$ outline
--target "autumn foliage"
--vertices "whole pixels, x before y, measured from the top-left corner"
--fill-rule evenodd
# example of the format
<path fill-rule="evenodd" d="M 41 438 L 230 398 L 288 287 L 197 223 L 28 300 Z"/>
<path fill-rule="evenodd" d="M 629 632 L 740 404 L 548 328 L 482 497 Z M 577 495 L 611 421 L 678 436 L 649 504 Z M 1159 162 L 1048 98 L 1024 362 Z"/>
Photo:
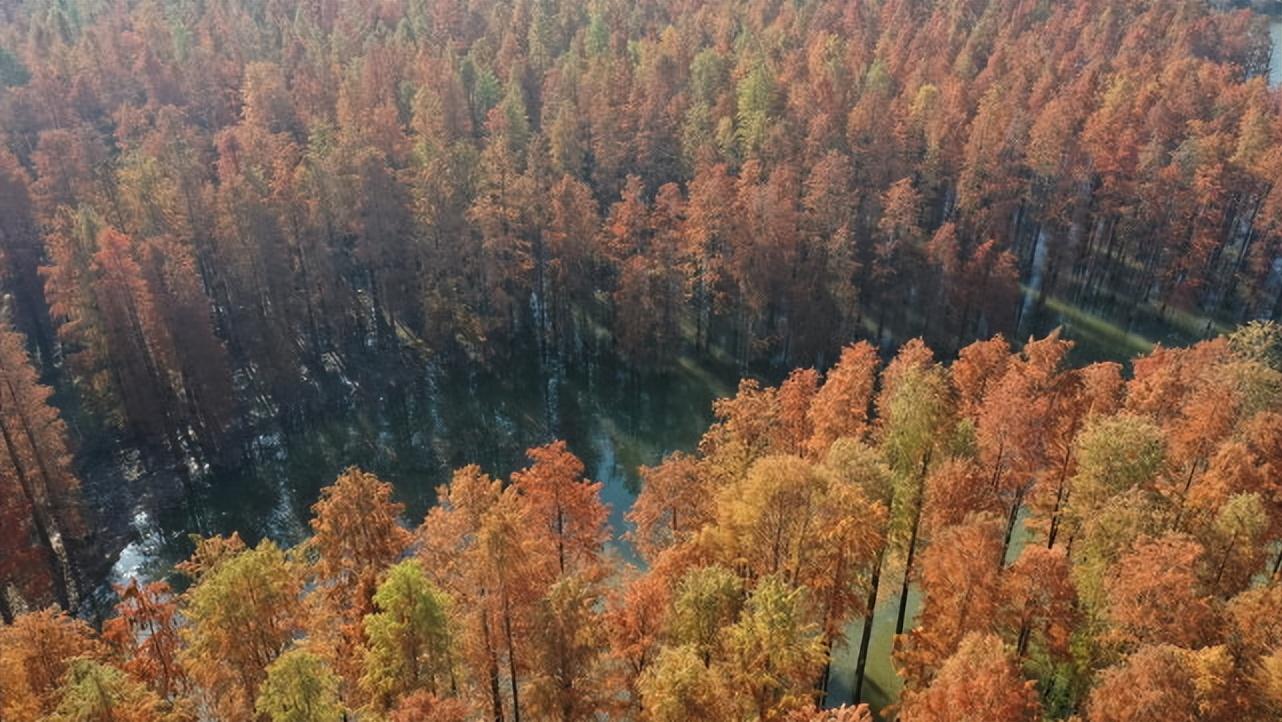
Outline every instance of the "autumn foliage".
<path fill-rule="evenodd" d="M 1136 360 L 1126 379 L 1112 363 L 1073 368 L 1065 361 L 1069 343 L 1053 335 L 1015 350 L 1001 340 L 968 346 L 953 364 L 938 363 L 922 342 L 909 343 L 885 366 L 864 347 L 852 347 L 828 373 L 797 371 L 777 388 L 746 380 L 735 397 L 716 402 L 716 420 L 695 452 L 675 453 L 648 470 L 624 540 L 612 537 L 600 488 L 563 441 L 528 450 L 529 464 L 502 481 L 471 465 L 457 471 L 417 530 L 408 529 L 390 484 L 351 468 L 320 493 L 309 541 L 289 550 L 265 540 L 250 548 L 237 536 L 205 538 L 181 569 L 192 583 L 179 595 L 163 583 L 130 583 L 102 634 L 54 610 L 24 614 L 0 631 L 0 697 L 7 720 L 72 719 L 89 705 L 120 707 L 122 719 L 333 720 L 345 713 L 398 720 L 590 720 L 602 715 L 655 720 L 868 720 L 868 707 L 829 709 L 837 649 L 857 650 L 856 688 L 867 673 L 868 637 L 851 633 L 875 613 L 904 621 L 892 653 L 904 694 L 889 711 L 904 720 L 1028 721 L 1075 716 L 1091 722 L 1269 719 L 1280 707 L 1282 640 L 1275 459 L 1282 378 L 1276 328 L 1256 326 L 1185 349 L 1162 349 Z M 1228 418 L 1198 425 L 1205 379 L 1217 379 Z M 920 610 L 905 615 L 906 589 L 921 593 Z M 615 545 L 632 542 L 638 563 L 624 562 Z"/>
<path fill-rule="evenodd" d="M 874 634 L 887 636 L 902 695 L 879 714 L 913 722 L 1268 720 L 1282 716 L 1282 335 L 1267 319 L 1282 314 L 1282 105 L 1264 77 L 1270 61 L 1263 18 L 1200 0 L 858 0 L 677 2 L 604 0 L 28 1 L 0 6 L 0 718 L 6 721 L 259 722 L 550 720 L 868 721 Z M 430 364 L 503 370 L 526 356 L 553 375 L 576 361 L 622 358 L 625 375 L 663 374 L 693 355 L 722 361 L 745 376 L 698 443 L 640 469 L 641 489 L 620 530 L 583 462 L 560 440 L 534 447 L 515 473 L 459 467 L 421 520 L 408 520 L 392 485 L 354 467 L 321 492 L 303 544 L 218 535 L 200 540 L 174 580 L 123 584 L 115 614 L 96 629 L 79 618 L 92 526 L 74 461 L 76 439 L 126 446 L 183 470 L 232 457 L 257 423 L 301 423 L 365 383 L 374 397 Z M 1157 345 L 1128 363 L 1075 364 L 1073 336 L 1188 338 L 1189 347 Z"/>

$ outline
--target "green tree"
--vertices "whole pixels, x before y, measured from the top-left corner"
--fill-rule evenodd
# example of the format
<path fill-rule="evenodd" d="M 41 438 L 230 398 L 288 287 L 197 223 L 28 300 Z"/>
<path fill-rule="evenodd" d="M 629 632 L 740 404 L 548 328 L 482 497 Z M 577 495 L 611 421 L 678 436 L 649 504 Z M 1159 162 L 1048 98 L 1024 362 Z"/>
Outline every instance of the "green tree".
<path fill-rule="evenodd" d="M 391 567 L 374 596 L 374 603 L 379 611 L 366 616 L 364 623 L 368 644 L 362 685 L 383 709 L 388 709 L 398 696 L 423 688 L 436 695 L 454 687 L 453 631 L 451 627 L 451 600 L 447 594 L 428 579 L 418 561 L 410 559 Z"/>
<path fill-rule="evenodd" d="M 730 649 L 730 670 L 737 693 L 750 703 L 756 718 L 762 721 L 776 719 L 791 709 L 808 706 L 813 698 L 812 685 L 823 665 L 825 652 L 820 625 L 814 621 L 811 603 L 806 589 L 792 586 L 778 576 L 772 575 L 762 579 L 753 590 L 737 623 L 727 630 L 727 643 Z"/>
<path fill-rule="evenodd" d="M 738 137 L 743 155 L 748 156 L 758 155 L 767 141 L 779 101 L 779 92 L 774 76 L 764 62 L 758 62 L 737 86 L 737 115 Z"/>
<path fill-rule="evenodd" d="M 302 648 L 295 648 L 282 655 L 269 666 L 255 706 L 258 713 L 273 722 L 336 722 L 344 717 L 338 696 L 339 678 L 330 668 L 324 658 Z"/>
<path fill-rule="evenodd" d="M 301 582 L 284 554 L 272 541 L 264 540 L 255 549 L 229 554 L 216 561 L 188 591 L 182 613 L 188 622 L 183 635 L 187 645 L 181 656 L 181 661 L 190 678 L 203 693 L 202 702 L 214 716 L 227 722 L 247 722 L 254 717 L 253 706 L 268 666 L 285 650 L 299 629 Z"/>
<path fill-rule="evenodd" d="M 71 664 L 66 674 L 59 703 L 53 712 L 43 722 L 161 722 L 167 719 L 160 698 L 143 684 L 116 668 L 87 658 L 80 658 Z"/>
<path fill-rule="evenodd" d="M 705 665 L 710 665 L 715 654 L 721 647 L 723 629 L 734 622 L 743 603 L 742 581 L 729 570 L 719 566 L 708 566 L 689 571 L 678 582 L 674 597 L 670 624 L 670 634 L 675 642 L 689 646 L 696 651 Z"/>
<path fill-rule="evenodd" d="M 689 645 L 661 648 L 654 662 L 643 672 L 638 683 L 642 704 L 648 719 L 654 722 L 687 722 L 691 720 L 705 720 L 709 722 L 721 722 L 735 719 L 733 707 L 733 695 L 726 685 L 724 671 L 720 666 L 710 667 L 705 665 L 697 649 Z"/>

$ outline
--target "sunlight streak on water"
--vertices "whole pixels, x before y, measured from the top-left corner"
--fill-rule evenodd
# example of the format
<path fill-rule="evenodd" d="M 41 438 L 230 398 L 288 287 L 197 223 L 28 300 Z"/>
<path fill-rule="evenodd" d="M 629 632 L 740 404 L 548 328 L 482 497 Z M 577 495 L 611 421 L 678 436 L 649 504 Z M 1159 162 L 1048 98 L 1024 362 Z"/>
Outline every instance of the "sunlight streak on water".
<path fill-rule="evenodd" d="M 1272 49 L 1269 77 L 1270 87 L 1277 87 L 1282 86 L 1282 18 L 1273 18 L 1270 23 L 1270 34 Z"/>

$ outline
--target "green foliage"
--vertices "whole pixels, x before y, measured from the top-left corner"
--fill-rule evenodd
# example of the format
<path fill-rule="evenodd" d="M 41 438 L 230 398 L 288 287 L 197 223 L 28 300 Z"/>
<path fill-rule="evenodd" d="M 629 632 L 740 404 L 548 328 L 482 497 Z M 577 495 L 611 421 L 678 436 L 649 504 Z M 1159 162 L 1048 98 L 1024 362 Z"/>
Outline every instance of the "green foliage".
<path fill-rule="evenodd" d="M 506 140 L 510 152 L 519 157 L 529 142 L 531 133 L 530 124 L 523 91 L 519 82 L 514 78 L 509 82 L 500 107 L 504 116 Z"/>
<path fill-rule="evenodd" d="M 215 691 L 216 713 L 239 720 L 252 706 L 267 666 L 290 644 L 299 625 L 300 581 L 283 553 L 272 541 L 264 540 L 255 549 L 230 554 L 217 560 L 187 593 L 187 602 L 182 612 L 188 623 L 183 634 L 187 645 L 182 654 L 183 663 L 194 682 L 207 689 Z"/>
<path fill-rule="evenodd" d="M 267 668 L 267 675 L 255 704 L 257 712 L 273 722 L 336 722 L 344 717 L 338 694 L 339 679 L 323 658 L 304 649 L 292 649 L 281 656 Z"/>
<path fill-rule="evenodd" d="M 428 579 L 418 561 L 411 559 L 392 566 L 374 596 L 374 602 L 379 611 L 365 617 L 364 626 L 369 645 L 361 685 L 385 705 L 400 694 L 422 688 L 435 693 L 442 690 L 453 671 L 453 633 L 450 620 L 452 603 L 448 595 Z"/>
<path fill-rule="evenodd" d="M 718 97 L 727 82 L 730 62 L 713 48 L 704 48 L 697 53 L 691 63 L 690 70 L 690 83 L 692 96 L 696 104 L 700 104 L 710 107 L 716 104 Z"/>
<path fill-rule="evenodd" d="M 899 475 L 916 480 L 924 463 L 929 463 L 929 457 L 936 447 L 947 440 L 946 429 L 951 411 L 947 376 L 942 367 L 933 364 L 928 366 L 914 366 L 908 369 L 897 379 L 888 399 L 878 400 L 882 424 L 882 448 L 891 468 Z"/>
<path fill-rule="evenodd" d="M 758 62 L 736 87 L 737 104 L 736 122 L 738 127 L 737 131 L 740 147 L 745 156 L 753 156 L 760 152 L 767 138 L 776 114 L 780 98 L 774 75 L 764 62 Z"/>
<path fill-rule="evenodd" d="M 1084 510 L 1094 508 L 1116 494 L 1151 483 L 1155 480 L 1162 469 L 1166 458 L 1165 438 L 1160 428 L 1151 421 L 1137 416 L 1123 414 L 1116 416 L 1096 418 L 1090 421 L 1077 440 L 1078 469 L 1074 484 L 1077 507 Z"/>
<path fill-rule="evenodd" d="M 1252 321 L 1236 329 L 1227 336 L 1231 350 L 1242 359 L 1263 364 L 1277 371 L 1282 371 L 1282 326 L 1272 321 Z"/>
<path fill-rule="evenodd" d="M 742 581 L 729 570 L 719 566 L 709 566 L 687 572 L 678 583 L 674 598 L 670 632 L 675 643 L 687 645 L 698 653 L 706 665 L 720 649 L 724 629 L 735 621 L 743 602 Z"/>
<path fill-rule="evenodd" d="M 858 440 L 847 438 L 839 438 L 831 445 L 824 460 L 824 466 L 837 481 L 853 484 L 869 499 L 881 502 L 889 508 L 894 492 L 893 476 L 878 450 Z"/>
<path fill-rule="evenodd" d="M 779 577 L 771 575 L 760 580 L 748 600 L 738 622 L 727 631 L 727 643 L 731 651 L 731 673 L 744 695 L 756 704 L 758 714 L 764 719 L 776 707 L 795 704 L 797 698 L 809 695 L 811 685 L 823 663 L 825 653 L 820 626 L 815 623 L 806 588 L 792 586 Z"/>
<path fill-rule="evenodd" d="M 721 712 L 730 702 L 720 669 L 711 668 L 704 663 L 697 649 L 688 645 L 663 647 L 655 660 L 645 671 L 638 683 L 642 703 L 647 713 L 647 718 L 656 722 L 687 722 L 691 720 L 724 720 Z"/>
<path fill-rule="evenodd" d="M 73 662 L 67 671 L 59 702 L 53 713 L 46 718 L 44 722 L 159 722 L 166 719 L 160 699 L 143 684 L 133 679 L 117 668 L 83 657 Z"/>

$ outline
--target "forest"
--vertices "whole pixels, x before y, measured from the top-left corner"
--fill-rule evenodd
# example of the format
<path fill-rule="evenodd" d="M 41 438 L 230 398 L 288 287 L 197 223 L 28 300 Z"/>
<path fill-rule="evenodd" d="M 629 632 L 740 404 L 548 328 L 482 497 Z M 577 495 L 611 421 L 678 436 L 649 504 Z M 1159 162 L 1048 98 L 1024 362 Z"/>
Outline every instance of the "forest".
<path fill-rule="evenodd" d="M 920 722 L 1274 720 L 1282 713 L 1282 317 L 1282 103 L 1267 11 L 1198 0 L 15 0 L 0 7 L 0 721 L 263 722 L 545 720 Z M 159 574 L 112 577 L 122 512 L 233 491 L 226 477 L 354 408 L 403 408 L 412 426 L 437 411 L 421 401 L 423 386 L 455 384 L 472 394 L 483 375 L 539 389 L 547 416 L 520 464 L 441 451 L 426 513 L 408 513 L 405 481 L 351 465 L 317 495 L 302 492 L 303 537 L 192 522 L 184 562 Z M 555 400 L 572 372 L 638 399 L 710 367 L 739 380 L 688 444 L 663 440 L 630 469 L 638 481 L 620 509 Z M 487 415 L 477 436 L 514 437 Z M 894 689 L 871 677 L 875 664 L 888 665 Z"/>
<path fill-rule="evenodd" d="M 610 546 L 609 513 L 582 462 L 559 441 L 528 450 L 528 466 L 498 480 L 473 464 L 456 470 L 419 526 L 407 526 L 391 485 L 354 467 L 343 472 L 312 507 L 311 537 L 290 549 L 265 539 L 251 547 L 236 534 L 203 538 L 180 568 L 183 592 L 162 581 L 121 585 L 117 613 L 100 630 L 55 609 L 25 613 L 0 629 L 0 712 L 15 722 L 78 720 L 331 722 L 348 718 L 400 721 L 639 719 L 670 722 L 750 720 L 872 722 L 868 705 L 826 708 L 830 653 L 857 620 L 888 604 L 897 611 L 893 658 L 905 691 L 887 713 L 904 722 L 1081 720 L 1103 722 L 1270 720 L 1282 713 L 1282 411 L 1282 327 L 1255 322 L 1226 337 L 1136 358 L 1126 379 L 1119 363 L 1065 364 L 1071 343 L 1054 334 L 1014 349 L 1000 337 L 967 345 L 947 366 L 920 340 L 909 341 L 884 368 L 870 343 L 848 345 L 827 373 L 798 368 L 776 387 L 745 379 L 734 396 L 721 400 L 698 448 L 643 470 L 644 486 L 628 517 L 639 562 L 631 564 Z M 872 626 L 863 624 L 854 686 L 859 699 Z M 38 410 L 42 395 L 27 373 L 14 380 Z M 912 626 L 905 625 L 910 583 L 924 600 Z M 46 554 L 46 574 L 64 595 L 57 555 Z"/>

